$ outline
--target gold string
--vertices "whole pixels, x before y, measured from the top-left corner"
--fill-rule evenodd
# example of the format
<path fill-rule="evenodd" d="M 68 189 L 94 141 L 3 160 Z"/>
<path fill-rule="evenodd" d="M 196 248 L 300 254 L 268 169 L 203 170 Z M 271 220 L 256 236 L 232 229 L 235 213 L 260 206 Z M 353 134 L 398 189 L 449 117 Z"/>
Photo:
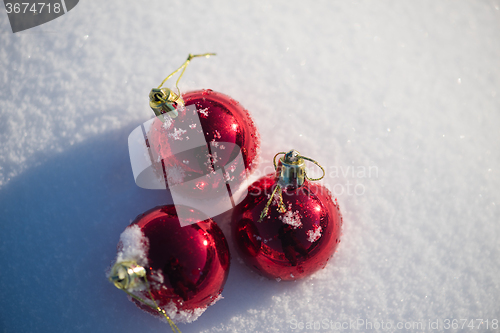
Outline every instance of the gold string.
<path fill-rule="evenodd" d="M 273 158 L 273 163 L 276 171 L 277 168 L 277 165 L 275 160 L 278 155 L 282 154 L 286 154 L 286 152 L 280 152 L 276 154 Z"/>
<path fill-rule="evenodd" d="M 172 320 L 166 313 L 164 310 L 159 307 L 154 298 L 151 292 L 148 281 L 146 276 L 143 276 L 145 282 L 146 288 L 148 292 L 152 302 L 153 302 L 154 306 L 150 304 L 140 297 L 133 294 L 124 288 L 119 287 L 115 284 L 118 288 L 122 290 L 130 296 L 140 302 L 148 306 L 162 314 L 165 317 L 171 328 L 174 333 L 182 333 L 180 330 Z"/>
<path fill-rule="evenodd" d="M 309 178 L 306 173 L 305 176 L 308 180 L 313 181 L 318 181 L 322 179 L 323 179 L 326 174 L 326 173 L 323 167 L 316 161 L 308 157 L 307 157 L 300 155 L 296 157 L 310 161 L 319 167 L 322 170 L 323 174 L 321 177 L 317 178 Z M 282 154 L 286 154 L 286 152 L 278 152 L 273 158 L 273 163 L 276 171 L 277 167 L 276 160 L 275 160 L 278 155 Z"/>
<path fill-rule="evenodd" d="M 165 317 L 169 324 L 171 328 L 174 333 L 179 332 L 177 333 L 182 333 L 178 327 L 176 325 L 166 313 L 165 310 L 161 309 L 157 304 L 153 296 L 149 287 L 149 284 L 146 278 L 145 277 L 145 281 L 147 289 L 151 299 L 153 302 L 156 308 L 156 310 L 163 314 L 164 318 Z"/>
<path fill-rule="evenodd" d="M 265 217 L 268 214 L 269 208 L 274 198 L 276 191 L 280 190 L 279 191 L 279 196 L 278 211 L 281 213 L 286 213 L 286 208 L 283 202 L 281 186 L 277 184 L 265 206 L 263 210 L 260 215 L 258 222 L 262 222 Z M 316 161 L 310 158 L 300 155 L 296 157 L 310 161 L 319 167 L 323 171 L 323 175 L 318 178 L 310 178 L 305 174 L 306 179 L 310 181 L 316 181 L 320 180 L 324 177 L 326 173 L 323 167 Z M 286 154 L 286 152 L 278 152 L 273 158 L 273 163 L 276 171 L 277 168 L 276 157 L 281 154 Z"/>
<path fill-rule="evenodd" d="M 176 82 L 176 87 L 178 95 L 176 95 L 176 98 L 172 101 L 177 101 L 180 97 L 181 95 L 179 87 L 178 89 L 178 84 L 184 73 L 187 67 L 192 59 L 198 57 L 208 57 L 217 55 L 214 53 L 205 53 L 203 54 L 197 54 L 195 55 L 189 54 L 187 60 L 178 68 L 164 79 L 160 85 L 158 87 L 159 90 L 167 80 L 168 80 L 178 72 L 182 69 L 182 71 L 179 77 Z"/>
<path fill-rule="evenodd" d="M 259 223 L 262 222 L 265 217 L 268 213 L 268 211 L 277 190 L 279 190 L 279 199 L 278 210 L 281 214 L 286 212 L 286 208 L 283 203 L 281 187 L 280 185 L 276 185 L 276 186 L 271 195 L 263 211 L 261 212 L 260 217 L 258 221 Z"/>
<path fill-rule="evenodd" d="M 299 157 L 306 160 L 307 160 L 313 163 L 319 167 L 322 170 L 323 174 L 321 177 L 317 178 L 309 178 L 306 172 L 305 176 L 306 178 L 311 181 L 318 181 L 324 178 L 324 177 L 326 173 L 323 167 L 316 161 L 310 158 L 302 156 Z"/>

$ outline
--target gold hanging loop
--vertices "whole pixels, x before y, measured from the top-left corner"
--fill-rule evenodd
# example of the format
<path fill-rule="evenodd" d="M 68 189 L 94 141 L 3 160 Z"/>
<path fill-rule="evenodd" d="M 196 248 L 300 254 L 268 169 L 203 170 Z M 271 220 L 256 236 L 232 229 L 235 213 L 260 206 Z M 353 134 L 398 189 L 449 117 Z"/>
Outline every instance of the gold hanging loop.
<path fill-rule="evenodd" d="M 217 54 L 215 53 L 206 53 L 202 54 L 194 54 L 196 55 L 189 54 L 187 60 L 177 69 L 164 79 L 157 89 L 160 89 L 166 81 L 170 79 L 173 76 L 182 69 L 182 72 L 176 82 L 176 88 L 178 92 L 178 96 L 176 97 L 180 97 L 180 91 L 178 87 L 178 84 L 191 60 L 194 58 L 199 57 L 204 57 L 209 58 L 210 56 L 214 56 Z"/>
<path fill-rule="evenodd" d="M 172 118 L 176 118 L 178 115 L 177 107 L 184 106 L 184 104 L 178 84 L 191 60 L 197 57 L 209 57 L 217 54 L 213 53 L 195 54 L 189 54 L 187 60 L 178 68 L 164 79 L 158 87 L 152 89 L 149 95 L 149 103 L 151 108 L 159 120 L 165 122 L 164 115 L 168 115 Z M 176 82 L 177 94 L 168 88 L 162 88 L 163 84 L 181 70 L 182 71 Z"/>
<path fill-rule="evenodd" d="M 323 179 L 326 174 L 326 173 L 323 167 L 316 161 L 310 158 L 302 156 L 299 157 L 305 160 L 307 160 L 313 163 L 317 166 L 322 170 L 323 174 L 321 177 L 317 178 L 309 178 L 306 172 L 305 176 L 306 178 L 311 181 L 318 181 L 322 179 Z"/>
<path fill-rule="evenodd" d="M 280 152 L 276 154 L 273 158 L 273 162 L 275 170 L 277 169 L 277 167 L 276 160 L 275 160 L 278 155 L 283 154 L 283 155 L 287 153 L 285 152 Z"/>

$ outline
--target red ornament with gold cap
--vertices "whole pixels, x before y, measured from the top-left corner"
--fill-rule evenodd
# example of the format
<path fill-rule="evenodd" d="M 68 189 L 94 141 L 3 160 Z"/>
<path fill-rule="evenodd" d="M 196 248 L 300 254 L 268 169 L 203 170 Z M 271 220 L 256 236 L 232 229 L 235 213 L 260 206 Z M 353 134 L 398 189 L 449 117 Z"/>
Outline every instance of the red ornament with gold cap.
<path fill-rule="evenodd" d="M 316 161 L 300 155 L 297 151 L 293 150 L 287 153 L 277 153 L 284 155 L 275 166 L 276 172 L 260 178 L 248 188 L 248 195 L 235 209 L 232 216 L 232 235 L 239 253 L 248 266 L 262 275 L 277 280 L 296 280 L 307 276 L 324 267 L 334 253 L 340 241 L 342 218 L 337 201 L 326 187 L 316 182 L 324 177 L 324 170 Z M 323 177 L 311 180 L 305 173 L 305 160 L 313 162 L 323 170 Z"/>
<path fill-rule="evenodd" d="M 109 280 L 117 287 L 127 293 L 132 301 L 140 308 L 168 322 L 174 331 L 179 331 L 174 322 L 188 323 L 195 320 L 211 305 L 219 299 L 228 275 L 230 260 L 228 245 L 222 232 L 215 222 L 197 210 L 186 206 L 165 205 L 156 207 L 140 215 L 127 227 L 120 237 L 116 260 L 108 275 Z M 179 215 L 190 217 L 190 224 L 182 227 L 179 221 Z"/>
<path fill-rule="evenodd" d="M 224 94 L 208 89 L 193 91 L 181 94 L 177 87 L 177 93 L 167 88 L 161 88 L 165 82 L 182 69 L 176 87 L 191 59 L 195 57 L 214 55 L 215 54 L 203 54 L 199 55 L 190 55 L 184 64 L 166 78 L 159 87 L 151 90 L 150 97 L 150 105 L 157 117 L 147 133 L 153 166 L 156 173 L 165 178 L 168 187 L 176 186 L 176 191 L 193 198 L 213 198 L 226 193 L 226 180 L 240 184 L 257 165 L 260 140 L 257 130 L 249 113 L 239 102 Z M 222 176 L 215 174 L 218 169 L 224 170 Z"/>

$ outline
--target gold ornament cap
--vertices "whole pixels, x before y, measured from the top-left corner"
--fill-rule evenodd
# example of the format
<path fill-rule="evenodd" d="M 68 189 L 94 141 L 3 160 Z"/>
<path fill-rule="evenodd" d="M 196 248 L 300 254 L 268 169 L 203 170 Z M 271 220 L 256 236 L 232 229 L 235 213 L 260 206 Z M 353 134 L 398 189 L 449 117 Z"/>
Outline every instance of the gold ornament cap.
<path fill-rule="evenodd" d="M 144 280 L 146 276 L 146 271 L 144 267 L 140 266 L 136 263 L 131 261 L 125 261 L 114 264 L 112 268 L 110 273 L 109 280 L 119 289 L 125 290 L 129 290 L 135 288 L 144 286 Z"/>
<path fill-rule="evenodd" d="M 277 210 L 281 213 L 286 213 L 286 208 L 283 202 L 282 195 L 282 191 L 287 189 L 296 189 L 302 186 L 306 179 L 310 181 L 317 181 L 322 179 L 325 175 L 325 170 L 319 163 L 312 159 L 307 157 L 301 156 L 299 152 L 295 150 L 291 150 L 288 152 L 280 152 L 275 155 L 273 159 L 273 163 L 275 168 L 275 175 L 277 179 L 276 185 L 263 210 L 260 215 L 258 222 L 261 223 L 268 214 L 272 201 L 277 198 Z M 312 162 L 322 170 L 323 174 L 320 178 L 312 178 L 308 177 L 305 168 L 305 160 Z M 281 154 L 285 155 L 279 159 L 278 164 L 276 164 L 276 157 Z"/>
<path fill-rule="evenodd" d="M 305 170 L 305 162 L 299 152 L 295 150 L 291 150 L 279 159 L 278 164 L 276 168 L 276 176 L 277 176 L 279 185 L 283 188 L 291 187 L 296 188 L 302 186 L 305 180 L 306 175 Z"/>
<path fill-rule="evenodd" d="M 273 161 L 276 172 L 276 176 L 278 179 L 278 183 L 282 188 L 291 187 L 297 188 L 303 185 L 305 179 L 312 181 L 317 181 L 322 179 L 325 175 L 325 170 L 318 162 L 310 158 L 303 156 L 302 157 L 298 151 L 292 149 L 288 152 L 279 152 L 274 156 Z M 311 162 L 318 166 L 322 170 L 323 174 L 320 178 L 311 178 L 307 176 L 305 162 L 306 160 Z M 276 161 L 276 156 L 283 154 L 284 156 L 280 158 L 277 166 Z"/>
<path fill-rule="evenodd" d="M 205 53 L 203 54 L 194 54 L 196 55 L 189 54 L 187 60 L 178 68 L 163 80 L 161 84 L 157 88 L 153 88 L 150 92 L 149 97 L 149 104 L 155 115 L 159 119 L 164 123 L 166 114 L 173 119 L 178 116 L 178 112 L 177 108 L 180 106 L 184 106 L 184 102 L 181 96 L 181 93 L 179 89 L 178 84 L 191 60 L 197 57 L 208 57 L 216 55 L 215 53 Z M 174 93 L 170 88 L 162 88 L 163 84 L 178 72 L 182 70 L 176 82 L 177 93 Z"/>
<path fill-rule="evenodd" d="M 165 122 L 164 114 L 166 114 L 172 118 L 177 118 L 178 114 L 177 108 L 180 106 L 184 106 L 184 102 L 182 98 L 178 95 L 173 92 L 168 88 L 153 88 L 149 95 L 149 104 L 151 108 L 157 117 L 163 122 Z"/>
<path fill-rule="evenodd" d="M 166 319 L 174 333 L 182 333 L 165 311 L 159 307 L 151 292 L 147 278 L 147 272 L 145 268 L 139 265 L 134 261 L 122 261 L 114 264 L 109 275 L 109 279 L 117 288 L 122 290 L 135 300 L 159 312 Z M 146 289 L 150 297 L 149 302 L 131 292 L 132 289 Z"/>

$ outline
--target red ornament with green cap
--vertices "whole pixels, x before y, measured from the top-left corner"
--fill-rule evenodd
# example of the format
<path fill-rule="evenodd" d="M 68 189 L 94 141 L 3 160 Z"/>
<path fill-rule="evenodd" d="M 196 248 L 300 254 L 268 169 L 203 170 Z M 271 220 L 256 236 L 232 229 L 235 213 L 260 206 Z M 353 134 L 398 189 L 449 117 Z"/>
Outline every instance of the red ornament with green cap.
<path fill-rule="evenodd" d="M 342 218 L 337 201 L 333 199 L 329 190 L 317 181 L 324 177 L 324 170 L 316 161 L 300 155 L 298 151 L 292 150 L 287 153 L 277 153 L 274 158 L 276 172 L 260 178 L 248 188 L 248 195 L 235 209 L 232 216 L 232 235 L 239 253 L 246 264 L 258 273 L 266 277 L 278 280 L 296 280 L 310 275 L 325 266 L 334 253 L 340 241 Z M 314 162 L 323 172 L 323 177 L 313 180 L 307 176 L 305 169 L 305 161 Z M 275 159 L 279 154 L 284 154 L 276 165 Z"/>

